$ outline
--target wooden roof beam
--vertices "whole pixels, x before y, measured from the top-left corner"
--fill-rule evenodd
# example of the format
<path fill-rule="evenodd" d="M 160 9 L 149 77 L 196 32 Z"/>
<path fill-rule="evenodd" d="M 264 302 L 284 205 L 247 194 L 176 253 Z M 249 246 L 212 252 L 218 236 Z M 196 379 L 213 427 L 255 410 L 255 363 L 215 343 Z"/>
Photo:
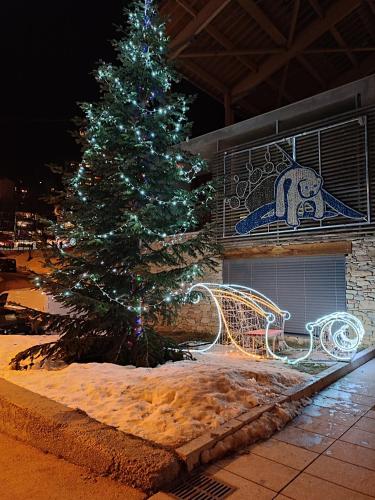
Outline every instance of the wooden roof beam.
<path fill-rule="evenodd" d="M 197 83 L 197 81 L 189 76 L 185 74 L 184 75 L 184 79 L 188 81 L 194 86 L 209 96 L 220 104 L 223 104 L 223 100 L 219 92 L 216 95 L 214 92 L 210 91 L 205 88 L 204 84 Z"/>
<path fill-rule="evenodd" d="M 248 246 L 224 249 L 224 256 L 226 259 L 247 258 L 256 258 L 292 256 L 303 256 L 341 254 L 350 254 L 352 251 L 352 242 L 347 240 L 318 243 L 293 243 L 285 245 L 270 245 Z"/>
<path fill-rule="evenodd" d="M 235 50 L 235 44 L 223 34 L 218 30 L 212 26 L 207 26 L 206 31 L 209 35 L 224 47 L 229 50 Z M 258 68 L 256 64 L 252 62 L 247 60 L 246 58 L 241 56 L 241 54 L 237 54 L 236 57 L 244 66 L 252 71 L 257 71 Z"/>
<path fill-rule="evenodd" d="M 247 68 L 254 72 L 258 71 L 258 66 L 252 62 L 247 59 L 244 55 L 249 55 L 260 54 L 264 53 L 269 54 L 271 49 L 272 53 L 277 53 L 286 50 L 282 48 L 266 49 L 255 49 L 251 51 L 243 51 L 241 54 L 241 51 L 236 49 L 236 45 L 229 39 L 223 34 L 213 26 L 206 26 L 206 32 L 219 43 L 226 48 L 230 52 L 232 57 L 235 56 L 240 63 Z M 279 90 L 279 85 L 270 80 L 266 82 L 273 90 Z M 285 89 L 283 91 L 283 95 L 289 102 L 293 102 L 294 99 L 289 95 Z M 256 109 L 252 104 L 252 113 L 257 114 Z M 183 57 L 186 55 L 182 54 L 178 57 Z"/>
<path fill-rule="evenodd" d="M 331 34 L 334 38 L 338 44 L 340 48 L 344 49 L 349 59 L 353 66 L 357 66 L 358 64 L 357 60 L 353 54 L 347 46 L 343 38 L 335 26 L 329 26 L 329 30 Z M 308 0 L 313 9 L 320 18 L 324 18 L 324 12 L 320 5 L 318 0 Z"/>
<path fill-rule="evenodd" d="M 340 53 L 344 53 L 348 51 L 353 52 L 372 52 L 375 50 L 375 46 L 357 47 L 348 47 L 348 46 L 345 48 L 340 48 L 336 47 L 332 48 L 314 48 L 303 51 L 304 54 L 319 54 Z"/>
<path fill-rule="evenodd" d="M 186 52 L 178 56 L 179 59 L 209 58 L 216 57 L 234 57 L 239 58 L 240 56 L 251 55 L 283 54 L 287 52 L 287 50 L 282 48 L 273 48 L 268 49 L 237 49 L 224 51 L 220 50 L 212 51 L 202 51 Z M 375 46 L 354 47 L 348 46 L 344 48 L 335 47 L 331 48 L 316 48 L 304 50 L 301 54 L 325 54 L 346 53 L 348 50 L 353 53 L 368 52 L 375 52 Z M 375 24 L 373 30 L 375 35 Z"/>
<path fill-rule="evenodd" d="M 235 49 L 235 44 L 225 35 L 222 32 L 211 25 L 206 25 L 205 31 L 216 41 L 221 45 L 230 51 Z M 252 71 L 257 71 L 257 65 L 238 54 L 234 56 L 246 67 Z M 194 7 L 190 6 L 185 0 L 176 0 L 192 17 L 196 17 L 197 13 Z M 183 58 L 190 56 L 182 53 L 178 55 L 180 59 Z M 205 52 L 204 55 L 200 55 L 197 57 L 206 57 Z M 212 57 L 211 53 L 207 57 Z"/>
<path fill-rule="evenodd" d="M 307 58 L 301 56 L 297 56 L 298 61 L 310 74 L 319 84 L 323 89 L 327 89 L 327 83 L 317 70 L 308 62 Z"/>
<path fill-rule="evenodd" d="M 194 18 L 196 17 L 197 13 L 194 8 L 189 5 L 185 0 L 176 0 L 177 3 L 182 7 L 183 7 L 186 12 L 187 12 Z"/>
<path fill-rule="evenodd" d="M 212 79 L 212 76 L 208 74 L 203 70 L 199 67 L 193 64 L 183 64 L 192 72 L 199 75 L 201 79 L 205 82 L 205 84 L 209 83 L 215 89 L 218 94 L 216 94 L 210 91 L 205 87 L 197 82 L 196 79 L 192 78 L 187 75 L 184 75 L 184 78 L 192 83 L 196 87 L 200 89 L 207 94 L 212 98 L 221 104 L 225 103 L 225 96 L 231 96 L 227 88 L 226 93 L 222 92 L 224 88 L 217 89 L 216 85 L 221 84 L 216 79 Z M 258 115 L 260 112 L 258 108 L 247 102 L 245 106 L 241 106 L 242 109 L 237 109 L 231 105 L 233 116 L 232 118 L 234 119 L 234 112 L 244 118 L 248 118 L 248 116 L 242 111 L 245 110 L 251 115 Z M 223 97 L 219 97 L 221 93 L 223 93 Z M 209 77 L 209 81 L 204 78 Z"/>
<path fill-rule="evenodd" d="M 234 55 L 238 61 L 244 66 L 254 72 L 258 70 L 258 66 L 241 55 L 240 50 L 238 53 L 234 54 L 236 50 L 236 45 L 225 35 L 219 30 L 212 25 L 208 25 L 204 28 L 206 32 L 229 52 L 233 52 L 232 58 Z M 178 2 L 191 16 L 196 17 L 198 13 L 195 8 L 187 4 L 186 0 L 177 0 Z M 259 114 L 259 110 L 253 105 L 247 106 L 249 112 L 253 114 Z M 275 90 L 279 90 L 279 85 L 270 80 L 266 83 Z M 290 102 L 294 100 L 284 89 L 283 94 L 286 99 Z M 179 59 L 188 58 L 189 54 L 180 53 L 178 56 Z M 212 52 L 207 57 L 211 57 L 214 55 L 220 55 L 221 52 L 210 51 Z M 258 54 L 262 53 L 262 49 L 255 49 L 254 53 Z M 204 52 L 196 57 L 206 57 Z M 277 48 L 272 50 L 278 51 L 286 50 Z M 245 55 L 250 55 L 247 51 Z M 268 54 L 268 49 L 266 49 Z M 227 54 L 223 52 L 223 54 Z M 196 56 L 189 56 L 194 57 Z"/>
<path fill-rule="evenodd" d="M 254 48 L 256 49 L 236 49 L 223 51 L 223 50 L 202 51 L 186 52 L 182 53 L 177 57 L 180 59 L 222 57 L 236 57 L 250 55 L 283 54 L 287 52 L 287 49 L 281 48 L 264 48 L 260 49 Z M 344 48 L 335 47 L 331 48 L 314 48 L 305 50 L 300 54 L 323 54 L 344 53 L 348 51 L 355 52 L 371 52 L 375 51 L 375 46 L 353 47 L 348 46 Z M 374 34 L 375 32 L 375 26 L 374 28 Z"/>
<path fill-rule="evenodd" d="M 366 76 L 375 72 L 375 54 L 373 54 L 361 61 L 357 68 L 352 68 L 346 72 L 338 76 L 334 81 L 330 82 L 330 87 L 333 88 L 344 84 L 359 78 Z"/>
<path fill-rule="evenodd" d="M 308 0 L 311 6 L 316 13 L 320 18 L 323 18 L 324 16 L 324 12 L 320 5 L 318 0 Z"/>
<path fill-rule="evenodd" d="M 288 37 L 287 44 L 288 49 L 292 44 L 294 37 L 297 22 L 300 5 L 300 0 L 295 0 L 294 3 L 293 7 L 291 24 Z"/>
<path fill-rule="evenodd" d="M 331 27 L 330 31 L 333 37 L 334 37 L 340 48 L 344 49 L 347 56 L 350 61 L 355 68 L 358 64 L 358 61 L 348 47 L 342 36 L 339 32 L 336 27 Z"/>
<path fill-rule="evenodd" d="M 158 11 L 159 15 L 164 16 L 166 15 L 166 11 L 168 11 L 170 5 L 168 1 L 163 1 L 159 6 Z"/>
<path fill-rule="evenodd" d="M 375 15 L 375 4 L 374 0 L 367 0 L 367 3 L 373 14 Z"/>
<path fill-rule="evenodd" d="M 299 34 L 290 48 L 284 53 L 271 56 L 260 66 L 259 70 L 256 74 L 250 75 L 240 81 L 233 87 L 232 92 L 235 101 L 255 87 L 264 81 L 281 68 L 289 61 L 299 55 L 316 40 L 319 38 L 333 26 L 346 17 L 360 5 L 361 0 L 336 0 L 334 4 L 328 9 L 324 17 L 314 21 Z M 237 0 L 242 2 L 243 0 Z"/>
<path fill-rule="evenodd" d="M 208 84 L 212 87 L 220 94 L 224 97 L 221 98 L 208 91 L 200 85 L 196 83 L 196 80 L 187 76 L 185 77 L 199 88 L 203 90 L 216 100 L 223 104 L 225 101 L 225 99 L 230 99 L 231 106 L 234 111 L 236 110 L 232 103 L 230 89 L 226 86 L 219 80 L 199 66 L 192 62 L 184 61 L 184 67 L 194 74 L 201 78 L 201 80 Z M 259 114 L 259 109 L 255 106 L 248 102 L 247 101 L 246 106 L 242 106 L 250 113 L 255 115 Z"/>
<path fill-rule="evenodd" d="M 175 32 L 175 28 L 183 19 L 186 13 L 185 11 L 178 8 L 183 6 L 179 3 L 173 3 L 174 9 L 171 10 L 168 14 L 168 16 L 165 16 L 169 22 L 168 27 L 168 32 L 171 33 Z"/>
<path fill-rule="evenodd" d="M 177 57 L 191 42 L 193 38 L 201 32 L 226 6 L 231 0 L 208 0 L 206 4 L 188 24 L 180 32 L 170 43 L 169 47 L 170 49 L 170 58 L 173 59 Z"/>
<path fill-rule="evenodd" d="M 238 4 L 247 12 L 268 35 L 277 45 L 282 46 L 286 46 L 287 42 L 286 38 L 272 22 L 259 6 L 256 4 L 254 0 L 237 0 Z"/>
<path fill-rule="evenodd" d="M 208 24 L 205 29 L 208 34 L 221 45 L 227 49 L 232 49 L 236 46 L 231 40 L 213 26 Z M 194 19 L 197 15 L 197 11 L 184 0 L 176 0 Z M 257 71 L 257 66 L 253 63 L 249 61 L 244 57 L 236 56 L 237 60 L 247 68 L 253 71 Z M 232 112 L 231 119 L 234 120 L 234 117 L 231 94 L 227 91 L 224 94 L 224 106 L 227 114 L 226 100 L 230 99 L 230 105 Z M 259 110 L 255 106 L 247 107 L 247 111 L 252 114 L 259 114 Z M 179 59 L 184 57 L 184 53 L 178 55 Z M 194 81 L 191 82 L 194 84 Z"/>
<path fill-rule="evenodd" d="M 291 46 L 293 41 L 297 22 L 300 5 L 300 0 L 294 0 L 294 3 L 292 13 L 292 17 L 288 36 L 287 45 L 288 49 Z M 277 101 L 277 106 L 280 107 L 282 103 L 283 94 L 284 94 L 287 81 L 288 74 L 290 61 L 288 61 L 284 67 L 282 73 L 281 81 L 279 87 Z"/>
<path fill-rule="evenodd" d="M 375 12 L 372 11 L 367 2 L 366 2 L 362 4 L 359 12 L 361 20 L 368 34 L 373 41 L 375 40 Z"/>
<path fill-rule="evenodd" d="M 268 35 L 279 47 L 273 49 L 276 54 L 286 50 L 287 40 L 285 37 L 257 4 L 252 0 L 237 0 L 238 4 L 245 10 Z M 280 88 L 279 84 L 270 79 L 268 79 L 265 83 L 269 85 L 275 91 L 279 92 Z M 289 102 L 293 102 L 295 99 L 287 92 L 285 87 L 281 89 L 281 95 L 285 97 Z M 267 49 L 267 54 L 273 53 Z"/>
<path fill-rule="evenodd" d="M 241 6 L 257 23 L 279 47 L 274 49 L 275 53 L 287 52 L 287 47 L 291 45 L 293 40 L 295 31 L 299 8 L 300 6 L 299 2 L 295 1 L 292 16 L 292 20 L 290 29 L 288 39 L 281 32 L 256 3 L 252 0 L 236 0 Z M 269 79 L 268 78 L 267 83 L 276 90 L 280 87 L 276 84 Z M 283 93 L 286 98 L 291 102 L 295 101 L 286 92 L 284 87 Z M 311 66 L 306 60 L 304 66 L 311 73 Z M 302 55 L 301 57 L 301 61 L 305 59 Z M 267 51 L 268 55 L 273 51 Z"/>
<path fill-rule="evenodd" d="M 229 93 L 229 88 L 225 85 L 218 79 L 208 72 L 201 67 L 190 61 L 185 61 L 183 66 L 199 77 L 204 81 L 213 87 L 217 90 L 224 95 Z"/>
<path fill-rule="evenodd" d="M 286 49 L 280 48 L 242 49 L 238 49 L 235 48 L 227 50 L 195 51 L 184 52 L 179 55 L 179 59 L 194 58 L 227 57 L 240 57 L 246 55 L 255 55 L 276 54 L 285 52 Z M 215 36 L 212 37 L 219 41 Z M 209 32 L 209 30 L 206 31 Z"/>

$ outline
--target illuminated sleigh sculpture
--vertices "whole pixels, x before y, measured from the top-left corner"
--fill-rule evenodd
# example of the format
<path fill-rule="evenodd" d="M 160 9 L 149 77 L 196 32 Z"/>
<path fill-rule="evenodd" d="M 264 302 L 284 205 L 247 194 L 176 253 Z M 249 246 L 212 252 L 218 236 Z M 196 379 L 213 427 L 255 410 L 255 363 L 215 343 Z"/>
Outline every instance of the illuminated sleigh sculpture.
<path fill-rule="evenodd" d="M 250 288 L 238 285 L 232 285 L 209 283 L 197 283 L 190 288 L 189 294 L 199 292 L 198 302 L 201 294 L 208 294 L 217 308 L 219 326 L 217 334 L 213 342 L 200 349 L 189 349 L 194 352 L 204 352 L 209 350 L 217 343 L 225 344 L 232 343 L 241 351 L 249 356 L 260 355 L 266 355 L 293 364 L 297 363 L 309 357 L 314 349 L 323 349 L 328 355 L 340 360 L 350 360 L 355 353 L 364 335 L 364 330 L 360 321 L 349 313 L 339 312 L 325 316 L 314 322 L 308 323 L 306 327 L 309 337 L 309 345 L 305 352 L 298 357 L 290 358 L 285 351 L 292 351 L 285 341 L 284 332 L 285 321 L 290 318 L 290 313 L 281 309 L 272 301 L 264 295 Z"/>
<path fill-rule="evenodd" d="M 282 310 L 266 296 L 252 289 L 238 285 L 227 285 L 211 283 L 199 283 L 192 286 L 188 293 L 196 292 L 207 293 L 217 308 L 219 325 L 217 334 L 213 342 L 204 348 L 194 350 L 200 352 L 210 350 L 216 343 L 233 343 L 238 349 L 246 354 L 257 355 L 266 355 L 269 351 L 273 352 L 278 348 L 282 348 L 284 343 L 284 323 L 290 316 L 289 312 Z"/>

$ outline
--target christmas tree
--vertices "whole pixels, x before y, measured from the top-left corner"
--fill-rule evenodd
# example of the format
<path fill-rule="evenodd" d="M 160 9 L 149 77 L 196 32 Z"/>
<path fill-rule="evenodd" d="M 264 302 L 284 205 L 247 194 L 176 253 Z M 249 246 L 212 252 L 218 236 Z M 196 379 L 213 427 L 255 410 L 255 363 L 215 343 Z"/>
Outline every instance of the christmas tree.
<path fill-rule="evenodd" d="M 125 12 L 128 22 L 121 39 L 113 43 L 117 56 L 116 64 L 100 63 L 95 76 L 100 85 L 99 102 L 81 104 L 84 115 L 78 134 L 82 149 L 82 160 L 77 168 L 63 175 L 65 191 L 59 218 L 55 226 L 55 235 L 64 245 L 50 261 L 51 273 L 36 278 L 36 284 L 70 310 L 68 315 L 44 315 L 50 331 L 60 334 L 59 340 L 31 348 L 17 355 L 13 362 L 13 367 L 20 368 L 24 359 L 61 360 L 68 362 L 104 361 L 141 366 L 153 366 L 171 359 L 181 359 L 183 355 L 172 342 L 156 334 L 153 327 L 161 320 L 171 320 L 179 306 L 184 303 L 189 285 L 201 275 L 205 268 L 216 266 L 212 256 L 216 250 L 211 229 L 207 226 L 196 232 L 202 212 L 207 211 L 214 190 L 209 183 L 192 190 L 192 181 L 207 167 L 204 160 L 177 146 L 186 139 L 189 132 L 187 117 L 189 98 L 171 91 L 172 84 L 179 79 L 167 61 L 168 40 L 165 29 L 151 0 L 133 2 L 131 9 Z"/>

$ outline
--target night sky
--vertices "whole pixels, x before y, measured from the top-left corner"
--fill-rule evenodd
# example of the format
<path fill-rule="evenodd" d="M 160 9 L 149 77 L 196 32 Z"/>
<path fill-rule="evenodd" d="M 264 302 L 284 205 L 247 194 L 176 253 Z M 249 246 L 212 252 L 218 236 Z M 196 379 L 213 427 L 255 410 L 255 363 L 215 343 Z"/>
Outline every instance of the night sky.
<path fill-rule="evenodd" d="M 95 101 L 98 96 L 98 88 L 92 73 L 98 60 L 114 61 L 114 54 L 109 40 L 116 36 L 115 24 L 120 24 L 122 17 L 122 6 L 128 2 L 119 0 L 65 0 L 61 2 L 53 2 L 45 0 L 19 0 L 15 2 L 3 2 L 1 9 L 2 20 L 1 45 L 2 87 L 1 112 L 1 160 L 0 175 L 23 181 L 32 187 L 38 186 L 38 190 L 45 191 L 55 180 L 46 167 L 46 163 L 62 163 L 79 158 L 80 152 L 69 132 L 75 128 L 70 120 L 81 112 L 76 102 L 85 101 Z M 223 111 L 220 105 L 185 81 L 178 88 L 190 94 L 198 94 L 189 117 L 194 121 L 193 137 L 223 126 Z"/>

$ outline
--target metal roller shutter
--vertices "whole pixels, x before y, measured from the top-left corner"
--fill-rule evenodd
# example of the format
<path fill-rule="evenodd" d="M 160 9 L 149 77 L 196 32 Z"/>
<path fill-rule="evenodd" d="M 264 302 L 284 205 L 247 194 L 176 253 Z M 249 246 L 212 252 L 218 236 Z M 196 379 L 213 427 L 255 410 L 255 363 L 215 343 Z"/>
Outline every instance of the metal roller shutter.
<path fill-rule="evenodd" d="M 260 259 L 237 259 L 224 261 L 223 276 L 224 283 L 237 284 L 250 287 L 261 292 L 272 299 L 283 309 L 288 310 L 291 314 L 291 318 L 286 324 L 286 331 L 290 333 L 305 333 L 305 323 L 315 320 L 324 315 L 337 311 L 346 311 L 345 255 L 335 255 L 333 256 L 319 256 L 291 257 Z"/>

